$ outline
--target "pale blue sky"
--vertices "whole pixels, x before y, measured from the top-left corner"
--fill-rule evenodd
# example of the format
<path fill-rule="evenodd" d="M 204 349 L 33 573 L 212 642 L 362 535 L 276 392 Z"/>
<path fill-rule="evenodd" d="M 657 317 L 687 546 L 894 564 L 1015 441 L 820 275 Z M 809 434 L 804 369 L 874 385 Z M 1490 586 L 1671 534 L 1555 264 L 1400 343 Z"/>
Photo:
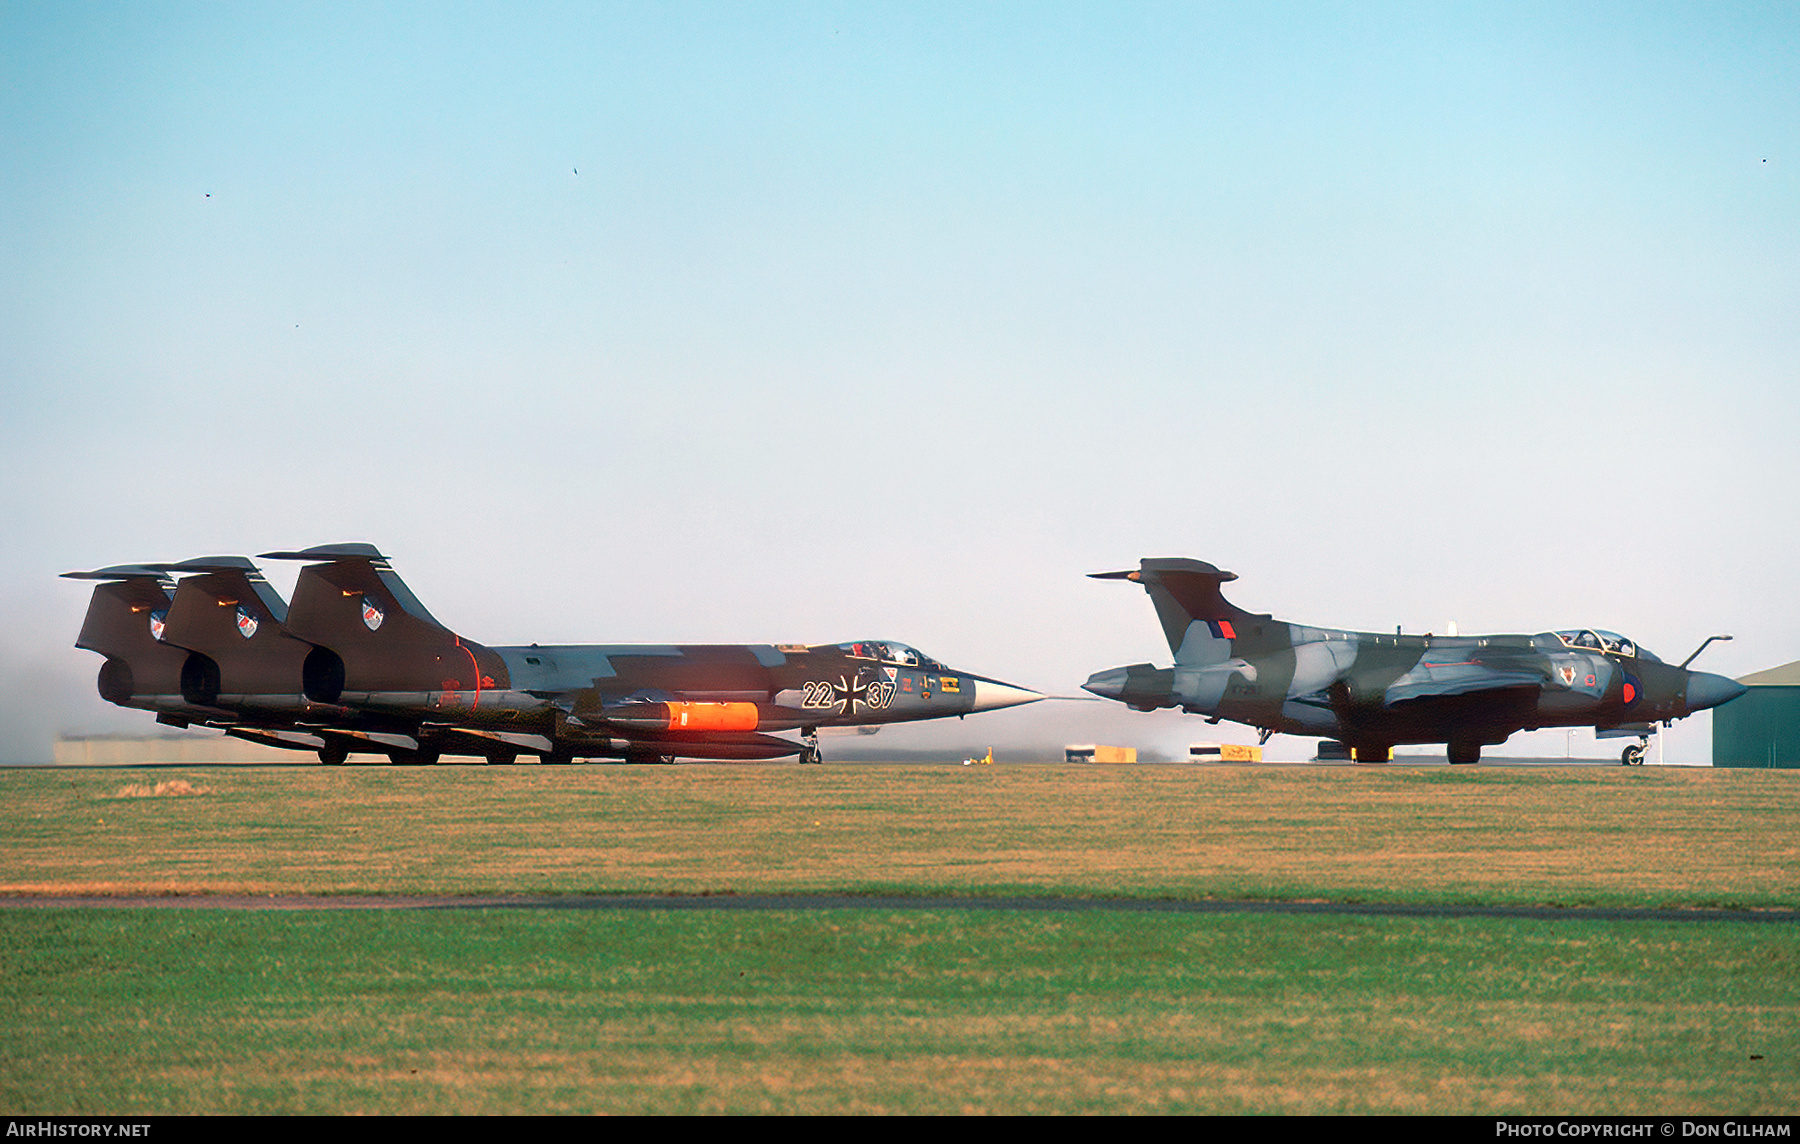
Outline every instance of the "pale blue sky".
<path fill-rule="evenodd" d="M 0 0 L 0 689 L 0 761 L 44 758 L 56 732 L 148 728 L 94 695 L 98 657 L 72 648 L 87 590 L 55 573 L 100 565 L 364 540 L 380 544 L 439 618 L 482 642 L 904 639 L 960 667 L 1067 693 L 1095 669 L 1168 656 L 1142 593 L 1082 578 L 1151 555 L 1192 555 L 1240 572 L 1236 603 L 1299 622 L 1373 630 L 1615 628 L 1674 661 L 1715 630 L 1738 636 L 1700 661 L 1734 676 L 1800 658 L 1793 489 L 1800 486 L 1800 10 L 1789 4 L 569 4 L 27 4 Z M 1133 741 L 1172 750 L 1223 731 L 1086 703 L 883 734 L 895 749 L 996 737 Z M 1669 741 L 1705 755 L 1705 716 Z"/>

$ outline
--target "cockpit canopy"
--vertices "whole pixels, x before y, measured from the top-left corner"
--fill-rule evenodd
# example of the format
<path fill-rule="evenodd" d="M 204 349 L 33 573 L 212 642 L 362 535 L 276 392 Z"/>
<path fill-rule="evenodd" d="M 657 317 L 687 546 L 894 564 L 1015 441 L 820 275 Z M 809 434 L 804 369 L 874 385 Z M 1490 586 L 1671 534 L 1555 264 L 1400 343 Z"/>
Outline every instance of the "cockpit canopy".
<path fill-rule="evenodd" d="M 943 670 L 943 666 L 910 646 L 893 641 L 882 641 L 868 640 L 838 645 L 840 650 L 852 658 L 870 659 L 883 663 L 934 671 Z"/>
<path fill-rule="evenodd" d="M 1584 650 L 1599 650 L 1623 656 L 1661 662 L 1655 655 L 1637 645 L 1631 640 L 1616 633 L 1591 629 L 1556 631 L 1554 635 L 1566 646 Z"/>

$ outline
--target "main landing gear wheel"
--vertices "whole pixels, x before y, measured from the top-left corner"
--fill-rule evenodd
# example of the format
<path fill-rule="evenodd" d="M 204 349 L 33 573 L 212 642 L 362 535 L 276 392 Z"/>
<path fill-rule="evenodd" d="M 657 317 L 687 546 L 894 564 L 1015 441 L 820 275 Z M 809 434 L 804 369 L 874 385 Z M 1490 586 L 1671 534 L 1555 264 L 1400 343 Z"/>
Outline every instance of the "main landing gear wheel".
<path fill-rule="evenodd" d="M 330 743 L 319 749 L 318 756 L 321 764 L 330 766 L 343 765 L 348 757 L 348 749 L 342 743 Z"/>
<path fill-rule="evenodd" d="M 1634 744 L 1629 745 L 1622 751 L 1621 762 L 1623 766 L 1642 766 L 1645 753 L 1648 745 L 1647 740 Z"/>
<path fill-rule="evenodd" d="M 1449 763 L 1453 765 L 1464 765 L 1475 764 L 1480 761 L 1481 743 L 1448 743 L 1447 748 L 1447 755 Z"/>

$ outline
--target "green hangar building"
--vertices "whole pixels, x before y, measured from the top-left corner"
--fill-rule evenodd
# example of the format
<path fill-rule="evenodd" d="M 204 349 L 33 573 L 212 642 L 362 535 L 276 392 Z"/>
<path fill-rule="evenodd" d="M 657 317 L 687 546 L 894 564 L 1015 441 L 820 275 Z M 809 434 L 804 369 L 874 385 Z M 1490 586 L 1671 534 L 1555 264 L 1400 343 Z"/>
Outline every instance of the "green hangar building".
<path fill-rule="evenodd" d="M 1800 660 L 1781 666 L 1746 676 L 1737 680 L 1749 689 L 1743 696 L 1712 710 L 1714 767 L 1800 768 Z"/>

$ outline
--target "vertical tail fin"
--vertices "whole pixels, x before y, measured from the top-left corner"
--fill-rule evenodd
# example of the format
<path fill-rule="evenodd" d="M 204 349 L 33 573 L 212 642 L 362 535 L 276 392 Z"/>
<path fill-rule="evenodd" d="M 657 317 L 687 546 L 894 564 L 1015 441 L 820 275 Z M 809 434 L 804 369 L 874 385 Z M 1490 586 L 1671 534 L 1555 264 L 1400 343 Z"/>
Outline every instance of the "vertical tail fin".
<path fill-rule="evenodd" d="M 1128 580 L 1142 585 L 1151 598 L 1172 652 L 1178 664 L 1203 665 L 1222 662 L 1230 657 L 1230 644 L 1237 639 L 1236 625 L 1268 618 L 1244 611 L 1223 598 L 1220 585 L 1238 578 L 1235 574 L 1198 560 L 1179 558 L 1143 558 L 1137 570 L 1092 574 L 1092 578 Z"/>
<path fill-rule="evenodd" d="M 321 702 L 336 702 L 339 693 L 471 691 L 508 686 L 506 668 L 498 655 L 486 647 L 463 639 L 434 618 L 393 571 L 386 557 L 370 544 L 353 543 L 320 546 L 299 551 L 263 553 L 262 558 L 311 561 L 300 573 L 288 613 L 287 628 L 292 635 L 331 653 L 337 663 L 309 656 L 307 696 Z"/>
<path fill-rule="evenodd" d="M 179 705 L 181 674 L 188 652 L 162 640 L 175 586 L 163 565 L 116 565 L 91 571 L 63 573 L 65 578 L 102 581 L 95 587 L 76 646 L 105 656 L 98 682 L 100 696 L 115 704 L 151 710 L 168 710 Z"/>
<path fill-rule="evenodd" d="M 158 567 L 185 574 L 175 591 L 164 639 L 194 653 L 183 674 L 183 692 L 194 703 L 214 703 L 222 693 L 257 706 L 296 707 L 303 690 L 303 665 L 312 647 L 285 634 L 288 606 L 251 561 L 243 556 L 214 556 Z"/>

